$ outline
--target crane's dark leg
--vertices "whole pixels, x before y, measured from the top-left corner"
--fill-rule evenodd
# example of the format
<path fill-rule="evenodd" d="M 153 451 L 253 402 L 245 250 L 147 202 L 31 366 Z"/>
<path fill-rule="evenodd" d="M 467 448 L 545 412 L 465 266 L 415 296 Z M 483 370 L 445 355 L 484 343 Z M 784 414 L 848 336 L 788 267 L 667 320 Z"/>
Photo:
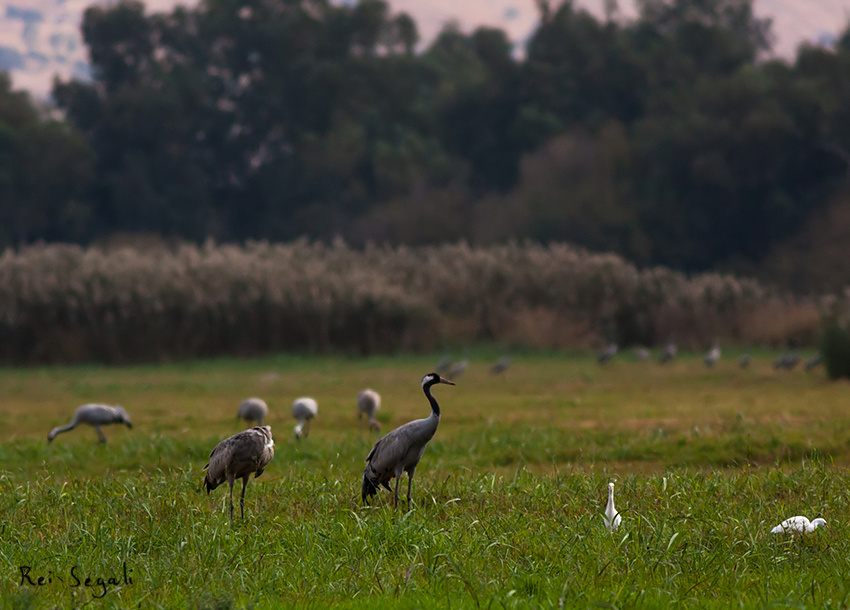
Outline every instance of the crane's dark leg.
<path fill-rule="evenodd" d="M 101 426 L 95 426 L 95 428 L 98 434 L 99 438 L 99 443 L 103 443 L 104 444 L 106 443 L 106 439 L 100 427 Z"/>
<path fill-rule="evenodd" d="M 232 495 L 233 497 L 233 488 L 235 479 L 229 478 L 229 486 L 230 490 L 229 497 L 230 517 L 232 523 L 233 520 L 233 512 L 234 512 Z"/>
<path fill-rule="evenodd" d="M 401 472 L 396 478 L 396 482 L 394 496 L 394 508 L 397 509 L 399 500 L 398 494 L 399 490 L 399 485 L 401 476 Z"/>
<path fill-rule="evenodd" d="M 244 520 L 244 500 L 246 488 L 250 475 L 249 475 L 245 477 L 244 476 L 242 481 L 243 485 L 242 484 L 241 499 L 241 516 Z"/>
<path fill-rule="evenodd" d="M 411 500 L 412 482 L 413 476 L 413 472 L 409 472 L 408 475 L 408 490 L 407 495 L 408 511 L 410 508 Z"/>

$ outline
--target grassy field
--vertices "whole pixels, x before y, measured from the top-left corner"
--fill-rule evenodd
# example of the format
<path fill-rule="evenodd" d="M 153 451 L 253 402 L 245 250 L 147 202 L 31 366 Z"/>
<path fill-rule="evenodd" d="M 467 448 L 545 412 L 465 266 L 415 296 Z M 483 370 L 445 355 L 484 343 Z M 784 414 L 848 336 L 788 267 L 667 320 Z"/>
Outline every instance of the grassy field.
<path fill-rule="evenodd" d="M 381 492 L 371 508 L 359 504 L 363 460 L 376 436 L 358 427 L 354 398 L 362 387 L 380 391 L 384 431 L 429 413 L 418 383 L 437 356 L 357 359 L 282 356 L 248 361 L 231 360 L 123 368 L 71 367 L 0 369 L 0 607 L 266 608 L 279 606 L 361 608 L 461 607 L 468 608 L 739 606 L 845 607 L 850 595 L 850 544 L 845 517 L 850 499 L 850 386 L 826 381 L 824 372 L 773 371 L 773 353 L 755 353 L 750 369 L 740 370 L 732 353 L 709 371 L 695 355 L 667 365 L 632 361 L 627 355 L 602 368 L 589 355 L 514 353 L 514 364 L 499 378 L 487 372 L 500 353 L 482 348 L 469 354 L 471 365 L 454 386 L 435 387 L 444 415 L 413 482 L 414 509 L 393 511 L 389 493 Z M 243 428 L 234 416 L 240 399 L 259 395 L 269 403 L 277 454 L 263 476 L 248 485 L 245 520 L 228 521 L 226 485 L 208 496 L 201 488 L 206 457 L 217 442 Z M 108 444 L 97 445 L 95 431 L 85 426 L 45 443 L 48 429 L 68 421 L 76 405 L 93 401 L 124 405 L 133 418 L 134 428 L 105 427 Z M 769 534 L 770 527 L 795 514 L 824 517 L 831 527 L 797 541 Z M 309 437 L 296 443 L 289 409 L 293 398 L 315 396 L 320 408 Z M 604 529 L 602 517 L 608 481 L 614 481 L 623 524 L 615 534 Z"/>

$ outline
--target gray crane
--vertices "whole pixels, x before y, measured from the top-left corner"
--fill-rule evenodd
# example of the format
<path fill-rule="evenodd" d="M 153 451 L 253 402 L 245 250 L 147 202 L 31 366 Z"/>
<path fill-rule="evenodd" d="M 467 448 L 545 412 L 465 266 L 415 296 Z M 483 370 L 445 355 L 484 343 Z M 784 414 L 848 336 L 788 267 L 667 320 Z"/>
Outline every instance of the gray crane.
<path fill-rule="evenodd" d="M 120 405 L 113 406 L 102 404 L 86 404 L 77 408 L 69 424 L 53 428 L 48 435 L 48 442 L 52 441 L 58 434 L 72 430 L 79 424 L 86 424 L 94 427 L 98 434 L 100 443 L 106 443 L 106 439 L 101 429 L 102 425 L 117 424 L 125 424 L 128 428 L 132 428 L 132 423 L 128 414 Z"/>
<path fill-rule="evenodd" d="M 618 352 L 618 345 L 616 342 L 612 342 L 601 352 L 598 354 L 597 359 L 598 363 L 603 364 L 613 359 Z"/>
<path fill-rule="evenodd" d="M 442 373 L 446 371 L 452 364 L 452 360 L 451 356 L 447 354 L 442 357 L 436 364 L 435 369 L 438 373 Z"/>
<path fill-rule="evenodd" d="M 512 363 L 511 357 L 505 356 L 499 359 L 493 366 L 490 371 L 494 374 L 500 374 L 507 370 Z"/>
<path fill-rule="evenodd" d="M 237 478 L 242 478 L 241 505 L 241 514 L 244 519 L 244 500 L 246 488 L 252 472 L 257 478 L 261 475 L 274 456 L 274 444 L 270 425 L 254 427 L 236 434 L 220 442 L 211 452 L 209 462 L 204 468 L 207 472 L 203 486 L 209 493 L 227 480 L 230 490 L 229 501 L 231 522 L 233 519 L 233 486 Z"/>
<path fill-rule="evenodd" d="M 292 412 L 293 416 L 298 422 L 294 429 L 295 439 L 308 436 L 310 427 L 310 421 L 318 414 L 318 405 L 315 399 L 308 397 L 301 397 L 294 401 L 292 407 Z"/>
<path fill-rule="evenodd" d="M 460 376 L 466 369 L 469 363 L 468 359 L 464 358 L 464 359 L 458 362 L 453 363 L 448 370 L 446 374 L 449 376 L 454 377 Z"/>
<path fill-rule="evenodd" d="M 667 362 L 671 361 L 676 357 L 677 353 L 677 347 L 675 343 L 671 340 L 666 346 L 659 356 L 658 360 L 660 364 L 664 364 Z"/>
<path fill-rule="evenodd" d="M 795 368 L 799 361 L 799 353 L 795 351 L 790 351 L 782 354 L 774 361 L 773 365 L 774 369 L 784 369 L 791 370 Z"/>
<path fill-rule="evenodd" d="M 742 368 L 746 368 L 750 365 L 751 359 L 750 355 L 749 353 L 745 353 L 740 357 L 739 362 L 739 366 Z"/>
<path fill-rule="evenodd" d="M 819 366 L 823 363 L 823 358 L 821 353 L 817 353 L 806 361 L 805 366 L 805 370 L 808 372 Z"/>
<path fill-rule="evenodd" d="M 256 422 L 257 426 L 262 426 L 264 418 L 268 415 L 268 407 L 265 401 L 259 398 L 248 398 L 242 401 L 239 406 L 237 418 L 252 422 Z"/>
<path fill-rule="evenodd" d="M 392 431 L 377 441 L 366 458 L 367 464 L 363 474 L 362 495 L 363 502 L 368 502 L 368 498 L 375 494 L 381 485 L 391 492 L 389 481 L 396 477 L 394 496 L 394 508 L 398 507 L 398 491 L 402 472 L 408 472 L 408 486 L 407 499 L 409 508 L 411 500 L 412 482 L 415 470 L 424 452 L 428 442 L 433 438 L 440 420 L 440 407 L 431 392 L 431 386 L 438 384 L 456 385 L 451 381 L 441 377 L 436 373 L 429 373 L 422 378 L 421 385 L 431 407 L 430 417 L 409 422 Z"/>
<path fill-rule="evenodd" d="M 710 350 L 706 354 L 704 357 L 704 365 L 710 368 L 713 367 L 715 363 L 719 361 L 721 354 L 721 350 L 719 345 L 716 341 Z"/>
<path fill-rule="evenodd" d="M 380 393 L 368 388 L 359 392 L 357 399 L 358 415 L 358 419 L 362 421 L 362 416 L 365 415 L 368 417 L 370 431 L 379 431 L 381 427 L 380 423 L 375 417 L 376 411 L 380 409 L 381 401 Z"/>
<path fill-rule="evenodd" d="M 639 347 L 634 349 L 634 356 L 637 361 L 643 361 L 648 360 L 651 356 L 650 350 L 644 347 Z"/>

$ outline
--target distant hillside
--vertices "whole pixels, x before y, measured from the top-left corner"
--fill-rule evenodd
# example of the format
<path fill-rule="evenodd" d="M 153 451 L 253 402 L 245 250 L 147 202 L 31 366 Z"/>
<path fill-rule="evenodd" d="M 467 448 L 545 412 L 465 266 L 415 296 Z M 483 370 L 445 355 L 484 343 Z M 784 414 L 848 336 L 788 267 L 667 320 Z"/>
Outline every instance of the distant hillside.
<path fill-rule="evenodd" d="M 13 0 L 0 6 L 0 69 L 11 73 L 15 87 L 29 90 L 39 98 L 48 95 L 54 75 L 67 79 L 71 77 L 86 79 L 89 75 L 86 53 L 78 28 L 84 7 L 94 3 L 85 0 Z M 428 43 L 446 22 L 455 20 L 466 30 L 481 24 L 503 28 L 515 43 L 522 43 L 535 26 L 537 15 L 535 0 L 389 0 L 394 11 L 405 11 L 413 16 L 418 25 L 423 40 Z M 755 0 L 758 15 L 772 17 L 776 37 L 775 50 L 778 55 L 792 57 L 798 44 L 803 41 L 828 44 L 844 26 L 850 13 L 850 0 Z M 151 0 L 146 3 L 150 12 L 168 10 L 177 3 L 172 0 Z M 586 7 L 597 15 L 602 15 L 603 0 L 577 0 L 576 5 Z M 620 15 L 626 18 L 634 15 L 634 1 L 624 0 L 620 2 Z"/>

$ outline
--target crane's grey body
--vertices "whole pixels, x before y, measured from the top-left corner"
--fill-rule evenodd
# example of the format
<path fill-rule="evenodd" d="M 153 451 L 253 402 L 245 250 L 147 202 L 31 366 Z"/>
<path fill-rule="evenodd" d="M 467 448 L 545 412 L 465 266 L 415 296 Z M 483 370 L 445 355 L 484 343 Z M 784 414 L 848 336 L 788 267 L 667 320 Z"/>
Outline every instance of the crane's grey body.
<path fill-rule="evenodd" d="M 119 405 L 114 406 L 92 403 L 78 407 L 70 423 L 66 425 L 53 428 L 48 435 L 48 442 L 50 442 L 59 434 L 73 429 L 80 424 L 86 424 L 94 427 L 98 434 L 100 443 L 105 443 L 106 439 L 101 429 L 102 425 L 117 424 L 125 424 L 128 428 L 132 428 L 132 423 L 126 411 Z"/>
<path fill-rule="evenodd" d="M 717 362 L 718 362 L 721 356 L 721 350 L 718 343 L 715 343 L 712 347 L 706 354 L 704 358 L 704 363 L 707 367 L 711 368 Z"/>
<path fill-rule="evenodd" d="M 302 397 L 297 399 L 293 402 L 292 411 L 293 416 L 298 422 L 294 429 L 295 439 L 300 439 L 302 435 L 305 437 L 309 435 L 310 421 L 318 414 L 318 405 L 315 399 L 308 397 Z"/>
<path fill-rule="evenodd" d="M 821 353 L 817 353 L 806 361 L 805 366 L 805 370 L 808 372 L 819 366 L 823 363 L 823 358 Z"/>
<path fill-rule="evenodd" d="M 245 399 L 240 403 L 238 411 L 238 418 L 251 422 L 255 422 L 257 426 L 262 426 L 264 420 L 268 413 L 268 407 L 264 400 L 255 397 Z"/>
<path fill-rule="evenodd" d="M 507 356 L 504 356 L 495 363 L 491 369 L 492 374 L 500 374 L 509 368 L 512 362 L 511 358 Z"/>
<path fill-rule="evenodd" d="M 618 351 L 618 344 L 614 342 L 608 345 L 602 352 L 600 352 L 597 358 L 598 363 L 603 364 L 613 359 Z"/>
<path fill-rule="evenodd" d="M 637 361 L 645 361 L 651 357 L 651 353 L 649 349 L 643 347 L 639 347 L 634 350 L 634 356 Z"/>
<path fill-rule="evenodd" d="M 233 486 L 237 478 L 242 478 L 241 513 L 244 519 L 244 500 L 246 487 L 251 474 L 255 473 L 255 478 L 261 475 L 274 456 L 274 443 L 269 425 L 250 428 L 236 434 L 220 442 L 211 452 L 209 462 L 204 468 L 207 472 L 203 485 L 209 493 L 225 481 L 229 482 L 230 494 L 230 516 L 233 520 Z"/>
<path fill-rule="evenodd" d="M 661 353 L 658 359 L 659 363 L 663 364 L 672 360 L 676 357 L 677 353 L 677 348 L 676 344 L 672 341 L 670 341 Z"/>
<path fill-rule="evenodd" d="M 374 414 L 380 409 L 381 401 L 381 397 L 376 391 L 367 388 L 359 392 L 357 400 L 358 414 L 358 419 L 362 419 L 363 414 L 367 416 L 369 423 L 370 430 L 379 431 L 381 426 Z"/>
<path fill-rule="evenodd" d="M 460 376 L 465 371 L 469 364 L 468 359 L 464 358 L 464 359 L 451 365 L 447 373 L 448 376 L 455 377 Z"/>
<path fill-rule="evenodd" d="M 749 353 L 745 353 L 740 357 L 739 362 L 739 366 L 742 368 L 746 368 L 750 365 L 751 359 Z"/>
<path fill-rule="evenodd" d="M 367 464 L 363 475 L 362 498 L 365 502 L 382 486 L 391 491 L 389 481 L 396 477 L 396 484 L 394 494 L 394 507 L 398 506 L 398 489 L 402 473 L 408 472 L 408 507 L 411 500 L 412 480 L 417 466 L 429 441 L 433 438 L 440 421 L 440 409 L 430 390 L 431 386 L 440 383 L 455 385 L 451 381 L 442 378 L 436 373 L 428 373 L 422 380 L 422 388 L 431 406 L 431 413 L 429 417 L 410 422 L 392 431 L 378 440 L 366 458 Z"/>
<path fill-rule="evenodd" d="M 791 351 L 782 354 L 773 362 L 774 369 L 784 369 L 791 370 L 795 368 L 799 361 L 799 353 L 795 351 Z"/>

